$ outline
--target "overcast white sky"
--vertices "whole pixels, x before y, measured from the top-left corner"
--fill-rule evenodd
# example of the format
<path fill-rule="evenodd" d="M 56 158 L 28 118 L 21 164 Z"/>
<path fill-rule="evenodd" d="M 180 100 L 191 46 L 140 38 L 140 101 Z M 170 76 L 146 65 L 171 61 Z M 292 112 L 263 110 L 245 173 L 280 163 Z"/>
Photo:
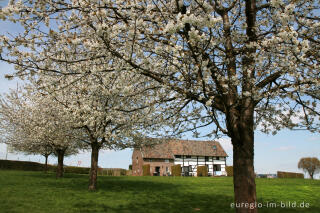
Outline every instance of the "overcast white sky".
<path fill-rule="evenodd" d="M 318 157 L 320 160 L 320 134 L 313 134 L 307 131 L 295 131 L 283 130 L 274 136 L 270 135 L 266 135 L 258 132 L 255 133 L 255 169 L 257 173 L 276 173 L 276 171 L 285 171 L 300 172 L 297 167 L 298 162 L 301 157 Z M 100 152 L 99 162 L 99 166 L 105 168 L 127 168 L 131 161 L 132 149 L 127 149 L 122 151 L 116 151 L 104 150 Z M 17 85 L 17 80 L 9 81 L 4 78 L 4 75 L 13 71 L 13 67 L 3 62 L 0 62 L 0 93 L 8 92 L 9 88 L 15 88 Z M 22 154 L 7 153 L 6 147 L 4 144 L 0 144 L 0 159 L 4 159 L 6 158 L 14 160 L 29 160 L 39 162 L 45 162 L 42 156 L 26 156 Z M 66 158 L 65 163 L 67 165 L 76 165 L 80 163 L 80 166 L 90 166 L 90 153 L 84 153 Z M 220 140 L 222 145 L 225 149 L 229 156 L 227 162 L 228 165 L 232 165 L 232 146 L 229 138 L 224 138 Z M 20 29 L 16 26 L 6 22 L 0 21 L 0 34 L 10 31 L 11 32 Z M 49 158 L 49 163 L 53 164 L 57 162 L 55 157 Z M 4 6 L 7 1 L 0 1 L 0 6 Z M 190 135 L 182 139 L 193 139 Z"/>

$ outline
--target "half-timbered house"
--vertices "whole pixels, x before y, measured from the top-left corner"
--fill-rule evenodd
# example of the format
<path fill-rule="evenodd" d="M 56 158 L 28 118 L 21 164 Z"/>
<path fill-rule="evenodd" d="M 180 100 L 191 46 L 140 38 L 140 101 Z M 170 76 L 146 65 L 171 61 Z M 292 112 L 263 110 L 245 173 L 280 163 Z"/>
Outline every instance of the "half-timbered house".
<path fill-rule="evenodd" d="M 144 145 L 134 149 L 132 157 L 132 174 L 135 176 L 142 176 L 143 172 L 143 165 L 148 164 L 150 165 L 150 174 L 156 176 L 164 176 L 171 175 L 171 166 L 180 164 L 182 168 L 182 176 L 197 176 L 197 167 L 207 165 L 208 167 L 208 176 L 226 176 L 226 157 L 228 157 L 226 153 L 219 142 L 213 141 L 180 140 L 173 139 L 175 140 L 162 140 L 161 142 L 151 145 Z"/>

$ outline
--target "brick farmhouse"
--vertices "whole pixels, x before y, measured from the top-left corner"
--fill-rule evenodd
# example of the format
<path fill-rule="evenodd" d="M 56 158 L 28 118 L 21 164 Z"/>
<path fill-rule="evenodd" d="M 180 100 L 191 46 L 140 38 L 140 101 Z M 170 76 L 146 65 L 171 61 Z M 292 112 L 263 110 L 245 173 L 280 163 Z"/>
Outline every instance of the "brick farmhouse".
<path fill-rule="evenodd" d="M 171 166 L 179 164 L 181 165 L 183 176 L 197 176 L 197 167 L 207 165 L 208 167 L 208 176 L 226 176 L 226 158 L 228 156 L 222 147 L 219 142 L 213 141 L 178 140 L 175 139 L 171 140 L 161 140 L 161 142 L 151 145 L 143 145 L 134 149 L 132 157 L 132 176 L 143 176 L 143 165 L 150 164 L 150 174 L 156 176 L 166 176 L 171 175 Z"/>

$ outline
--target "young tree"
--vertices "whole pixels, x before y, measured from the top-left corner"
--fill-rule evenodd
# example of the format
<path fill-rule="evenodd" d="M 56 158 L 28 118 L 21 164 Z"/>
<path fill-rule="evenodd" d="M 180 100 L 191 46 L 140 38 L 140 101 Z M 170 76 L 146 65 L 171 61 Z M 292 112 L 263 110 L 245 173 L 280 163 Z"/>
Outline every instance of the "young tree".
<path fill-rule="evenodd" d="M 80 129 L 86 132 L 88 139 L 83 141 L 91 147 L 91 167 L 89 176 L 89 190 L 96 190 L 97 186 L 98 159 L 100 149 L 121 149 L 133 146 L 136 142 L 134 138 L 141 137 L 150 127 L 155 128 L 154 123 L 161 123 L 156 121 L 162 116 L 157 116 L 153 113 L 156 105 L 160 102 L 149 98 L 155 91 L 150 89 L 139 75 L 133 74 L 128 74 L 124 75 L 116 72 L 105 72 L 99 73 L 101 69 L 106 69 L 106 65 L 98 67 L 90 66 L 77 62 L 75 70 L 81 68 L 82 73 L 92 72 L 93 74 L 63 76 L 63 78 L 41 76 L 41 83 L 47 85 L 45 86 L 63 107 L 64 112 L 69 116 L 70 121 L 75 129 Z M 57 64 L 59 72 L 68 70 L 63 70 L 64 63 Z M 68 73 L 73 69 L 70 67 Z M 95 61 L 94 65 L 99 64 Z M 110 63 L 105 61 L 101 63 Z M 55 83 L 58 79 L 59 83 Z M 71 81 L 73 85 L 69 85 Z"/>
<path fill-rule="evenodd" d="M 320 162 L 318 158 L 312 157 L 305 157 L 307 158 L 302 158 L 300 159 L 298 164 L 298 168 L 304 170 L 302 171 L 308 172 L 309 175 L 311 179 L 313 179 L 315 174 L 319 173 L 320 171 Z"/>
<path fill-rule="evenodd" d="M 12 91 L 0 100 L 0 112 L 2 119 L 0 123 L 0 127 L 5 133 L 5 143 L 19 151 L 36 154 L 41 154 L 45 156 L 47 161 L 48 154 L 49 156 L 53 151 L 58 158 L 58 163 L 56 175 L 58 179 L 63 176 L 63 160 L 65 155 L 69 155 L 77 153 L 80 148 L 82 148 L 78 138 L 80 134 L 80 131 L 71 129 L 68 121 L 62 111 L 57 102 L 54 102 L 51 98 L 36 91 L 34 87 L 26 87 L 24 91 L 20 90 L 16 91 Z M 48 168 L 45 165 L 45 170 Z"/>
<path fill-rule="evenodd" d="M 10 133 L 10 138 L 6 137 L 6 144 L 8 145 L 14 150 L 18 152 L 22 152 L 26 154 L 27 155 L 33 155 L 38 154 L 44 157 L 45 159 L 44 170 L 45 174 L 48 170 L 48 157 L 54 153 L 54 150 L 50 143 L 40 143 L 34 142 L 31 144 L 27 144 L 29 143 L 25 141 L 25 137 L 18 139 L 17 132 L 13 132 L 15 133 Z"/>
<path fill-rule="evenodd" d="M 25 129 L 20 127 L 20 123 L 16 121 L 16 119 L 20 109 L 23 107 L 22 104 L 15 95 L 17 95 L 16 93 L 12 92 L 9 99 L 9 94 L 7 94 L 6 102 L 2 97 L 0 103 L 0 134 L 2 137 L 2 142 L 8 145 L 12 149 L 19 152 L 22 152 L 28 155 L 33 154 L 39 154 L 45 157 L 45 164 L 44 171 L 47 172 L 47 162 L 48 158 L 54 151 L 51 145 L 45 141 L 42 142 L 30 140 L 28 141 L 29 137 L 29 133 L 25 132 Z M 14 104 L 11 100 L 9 105 L 8 101 L 8 99 L 17 101 Z"/>
<path fill-rule="evenodd" d="M 72 66 L 78 62 L 90 64 L 98 59 L 108 61 L 106 72 L 113 70 L 124 73 L 135 73 L 150 79 L 149 85 L 161 86 L 166 92 L 170 90 L 170 97 L 181 101 L 180 105 L 192 118 L 178 116 L 175 128 L 185 122 L 199 123 L 193 129 L 214 123 L 215 127 L 209 134 L 225 134 L 232 138 L 234 158 L 234 180 L 235 202 L 254 204 L 256 200 L 255 179 L 253 163 L 254 151 L 254 128 L 259 127 L 262 131 L 275 133 L 285 127 L 292 129 L 303 127 L 313 131 L 319 131 L 319 113 L 317 113 L 319 100 L 314 98 L 309 92 L 312 88 L 319 87 L 319 38 L 317 33 L 320 27 L 317 13 L 319 6 L 316 1 L 273 0 L 269 1 L 244 0 L 202 1 L 188 0 L 155 1 L 151 0 L 121 1 L 108 0 L 102 1 L 87 1 L 65 2 L 48 0 L 29 4 L 18 3 L 2 9 L 2 17 L 20 22 L 25 28 L 24 34 L 14 38 L 2 37 L 3 52 L 8 54 L 7 58 L 2 53 L 2 59 L 17 65 L 17 75 L 32 74 L 40 70 L 44 71 L 55 72 L 51 65 L 53 61 Z M 236 212 L 257 212 L 256 208 L 241 207 Z M 77 55 L 77 58 L 65 57 L 66 52 Z M 59 51 L 62 44 L 68 51 Z M 75 52 L 72 46 L 82 46 Z M 43 51 L 37 51 L 41 45 Z M 18 49 L 23 44 L 24 50 Z"/>
<path fill-rule="evenodd" d="M 152 84 L 143 77 L 134 73 L 124 73 L 113 69 L 113 64 L 122 63 L 115 58 L 104 58 L 94 57 L 90 62 L 82 59 L 81 53 L 86 52 L 86 46 L 81 45 L 77 46 L 66 42 L 57 42 L 50 40 L 42 45 L 42 52 L 35 51 L 30 53 L 35 55 L 29 62 L 33 61 L 31 66 L 21 54 L 15 64 L 17 69 L 23 69 L 28 72 L 36 73 L 38 77 L 29 79 L 43 92 L 53 98 L 60 106 L 59 110 L 61 110 L 67 115 L 72 128 L 84 131 L 86 132 L 87 138 L 81 141 L 90 146 L 92 151 L 89 190 L 96 190 L 99 152 L 100 148 L 115 149 L 120 149 L 131 147 L 142 140 L 132 140 L 141 137 L 147 132 L 154 132 L 151 130 L 159 130 L 159 125 L 174 119 L 170 117 L 163 119 L 168 113 L 154 110 L 162 106 L 162 111 L 170 111 L 163 106 L 169 103 L 173 110 L 178 110 L 180 104 L 177 97 L 170 97 L 170 92 L 166 93 L 162 90 L 161 94 L 157 95 L 161 87 L 157 85 Z M 61 57 L 61 60 L 54 60 L 48 55 Z M 174 101 L 179 105 L 174 105 Z"/>

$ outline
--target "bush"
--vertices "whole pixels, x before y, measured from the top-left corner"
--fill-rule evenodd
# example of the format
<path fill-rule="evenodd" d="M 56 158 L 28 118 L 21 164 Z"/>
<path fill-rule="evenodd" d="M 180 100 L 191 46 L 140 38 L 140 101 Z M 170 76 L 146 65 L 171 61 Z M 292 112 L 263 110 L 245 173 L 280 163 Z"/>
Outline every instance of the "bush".
<path fill-rule="evenodd" d="M 126 172 L 126 176 L 132 176 L 132 170 L 127 170 Z"/>
<path fill-rule="evenodd" d="M 43 171 L 45 166 L 44 164 L 39 163 L 35 162 L 23 161 L 1 160 L 0 161 L 0 169 L 13 170 L 35 171 Z M 89 174 L 89 172 L 90 168 L 79 167 L 71 166 L 64 166 L 64 169 L 65 173 L 72 173 L 85 174 Z M 52 165 L 48 165 L 48 171 L 55 172 L 57 167 L 57 166 Z"/>
<path fill-rule="evenodd" d="M 0 169 L 11 170 L 17 170 L 34 171 L 40 171 L 44 170 L 44 165 L 36 162 L 20 161 L 4 160 L 0 160 Z M 48 168 L 49 170 L 49 165 Z"/>
<path fill-rule="evenodd" d="M 125 176 L 127 175 L 127 171 L 129 170 L 118 168 L 104 168 L 106 169 L 102 169 L 102 173 L 101 173 L 102 175 L 111 176 Z"/>
<path fill-rule="evenodd" d="M 206 165 L 204 166 L 198 166 L 197 169 L 197 176 L 200 177 L 204 176 L 207 177 L 208 175 L 208 166 Z"/>
<path fill-rule="evenodd" d="M 114 175 L 114 171 L 111 169 L 106 169 L 106 175 L 109 176 L 113 176 Z M 105 172 L 104 173 L 105 175 Z"/>
<path fill-rule="evenodd" d="M 132 164 L 129 165 L 129 170 L 132 170 Z"/>
<path fill-rule="evenodd" d="M 300 178 L 304 179 L 304 175 L 301 173 L 288 172 L 284 172 L 278 171 L 277 173 L 277 177 L 280 178 Z"/>
<path fill-rule="evenodd" d="M 147 164 L 143 165 L 143 176 L 151 176 L 150 169 L 150 164 Z"/>
<path fill-rule="evenodd" d="M 90 170 L 90 168 L 83 167 L 69 166 L 64 166 L 64 172 L 66 173 L 70 173 L 85 174 L 89 174 Z"/>
<path fill-rule="evenodd" d="M 172 177 L 173 176 L 181 176 L 181 171 L 182 173 L 181 166 L 180 164 L 177 165 L 175 165 L 171 166 Z"/>
<path fill-rule="evenodd" d="M 0 161 L 0 169 L 9 170 L 14 170 L 35 171 L 44 171 L 44 166 L 46 165 L 39 163 L 35 162 L 21 161 L 1 160 Z M 123 176 L 127 175 L 127 170 L 125 169 L 116 168 L 108 169 L 98 168 L 98 175 L 119 176 Z M 84 167 L 68 166 L 64 166 L 64 172 L 67 173 L 85 174 L 89 174 L 90 170 L 90 168 Z M 57 166 L 48 164 L 47 172 L 48 171 L 52 172 L 56 172 Z"/>
<path fill-rule="evenodd" d="M 233 166 L 226 166 L 227 177 L 228 176 L 233 176 Z"/>

